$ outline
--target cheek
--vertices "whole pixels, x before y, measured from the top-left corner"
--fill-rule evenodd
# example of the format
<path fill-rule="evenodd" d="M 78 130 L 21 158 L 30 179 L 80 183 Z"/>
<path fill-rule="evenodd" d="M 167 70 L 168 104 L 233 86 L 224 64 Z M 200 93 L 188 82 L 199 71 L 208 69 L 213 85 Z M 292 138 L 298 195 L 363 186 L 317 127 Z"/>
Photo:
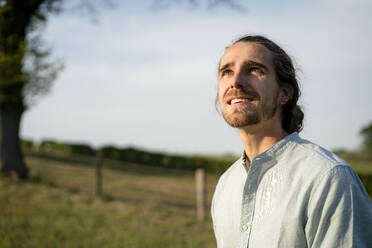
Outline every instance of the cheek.
<path fill-rule="evenodd" d="M 266 97 L 270 99 L 277 97 L 278 92 L 279 88 L 277 82 L 273 80 L 268 79 L 258 84 L 257 85 L 257 90 L 262 93 Z"/>
<path fill-rule="evenodd" d="M 219 82 L 218 87 L 218 98 L 221 104 L 224 95 L 226 94 L 227 88 L 228 90 L 227 84 L 223 83 L 224 82 Z"/>

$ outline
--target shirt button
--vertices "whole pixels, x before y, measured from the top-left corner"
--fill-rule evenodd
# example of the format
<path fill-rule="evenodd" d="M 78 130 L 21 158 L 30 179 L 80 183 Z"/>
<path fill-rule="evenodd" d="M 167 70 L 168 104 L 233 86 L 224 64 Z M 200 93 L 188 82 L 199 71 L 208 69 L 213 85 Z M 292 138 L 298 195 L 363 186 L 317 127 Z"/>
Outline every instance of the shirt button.
<path fill-rule="evenodd" d="M 242 228 L 243 231 L 245 231 L 249 228 L 248 227 L 247 225 L 243 225 Z"/>

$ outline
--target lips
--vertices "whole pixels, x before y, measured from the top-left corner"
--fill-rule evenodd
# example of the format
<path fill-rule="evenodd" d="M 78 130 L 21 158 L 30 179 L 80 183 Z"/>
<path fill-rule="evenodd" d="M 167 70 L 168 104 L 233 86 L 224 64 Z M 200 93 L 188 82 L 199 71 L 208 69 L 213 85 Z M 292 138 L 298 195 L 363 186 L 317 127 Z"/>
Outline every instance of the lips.
<path fill-rule="evenodd" d="M 252 103 L 253 101 L 260 100 L 260 98 L 259 94 L 255 91 L 251 89 L 243 89 L 245 90 L 237 89 L 232 89 L 228 91 L 224 97 L 225 101 L 228 105 L 237 104 Z"/>
<path fill-rule="evenodd" d="M 235 97 L 233 98 L 228 99 L 227 103 L 230 105 L 233 104 L 240 103 L 244 103 L 248 102 L 249 103 L 255 100 L 253 98 L 243 97 Z"/>

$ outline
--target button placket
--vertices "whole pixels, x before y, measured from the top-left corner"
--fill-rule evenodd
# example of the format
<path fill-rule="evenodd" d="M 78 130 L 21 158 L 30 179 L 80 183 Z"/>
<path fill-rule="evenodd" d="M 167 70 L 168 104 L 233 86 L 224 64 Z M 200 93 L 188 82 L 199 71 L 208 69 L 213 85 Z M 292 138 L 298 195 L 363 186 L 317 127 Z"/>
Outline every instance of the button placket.
<path fill-rule="evenodd" d="M 257 164 L 258 161 L 255 159 L 251 164 L 251 168 L 248 173 L 246 183 L 244 187 L 243 196 L 242 208 L 241 219 L 241 230 L 244 235 L 243 242 L 245 247 L 247 247 L 251 231 L 254 212 L 255 204 L 255 198 L 257 187 L 257 172 L 260 168 Z"/>

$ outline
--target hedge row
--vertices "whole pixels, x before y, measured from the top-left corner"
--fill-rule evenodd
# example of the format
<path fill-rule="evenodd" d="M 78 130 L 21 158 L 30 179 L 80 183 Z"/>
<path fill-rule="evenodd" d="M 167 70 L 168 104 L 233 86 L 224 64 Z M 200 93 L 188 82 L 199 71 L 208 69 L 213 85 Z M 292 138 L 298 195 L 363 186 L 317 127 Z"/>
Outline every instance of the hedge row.
<path fill-rule="evenodd" d="M 198 168 L 204 168 L 206 171 L 211 172 L 221 173 L 225 171 L 234 161 L 230 159 L 225 159 L 217 158 L 219 159 L 208 158 L 200 156 L 189 156 L 171 155 L 167 154 L 144 151 L 132 148 L 119 149 L 115 147 L 111 146 L 107 146 L 102 148 L 102 152 L 103 158 L 113 159 L 123 161 L 136 163 L 140 163 L 146 165 L 159 166 L 165 168 L 170 168 L 188 170 L 194 170 Z"/>
<path fill-rule="evenodd" d="M 163 153 L 150 152 L 129 147 L 130 148 L 119 148 L 112 146 L 106 146 L 101 149 L 103 158 L 135 163 L 139 164 L 155 166 L 166 168 L 180 169 L 193 171 L 198 168 L 203 168 L 209 172 L 222 173 L 235 161 L 231 157 L 225 158 L 214 158 L 199 156 L 186 156 L 165 154 Z M 51 140 L 42 141 L 37 147 L 32 141 L 24 140 L 22 142 L 23 149 L 29 150 L 34 149 L 45 152 L 57 152 L 67 154 L 75 154 L 80 155 L 93 156 L 96 154 L 96 150 L 87 144 L 68 143 L 68 144 L 61 143 Z"/>
<path fill-rule="evenodd" d="M 60 143 L 53 140 L 46 140 L 42 141 L 39 145 L 36 145 L 33 141 L 29 140 L 22 140 L 22 142 L 21 142 L 23 150 L 27 151 L 32 150 L 36 150 L 46 152 L 60 152 L 68 154 L 73 154 L 84 155 L 93 156 L 96 154 L 96 150 L 89 145 L 88 144 L 78 143 Z"/>

